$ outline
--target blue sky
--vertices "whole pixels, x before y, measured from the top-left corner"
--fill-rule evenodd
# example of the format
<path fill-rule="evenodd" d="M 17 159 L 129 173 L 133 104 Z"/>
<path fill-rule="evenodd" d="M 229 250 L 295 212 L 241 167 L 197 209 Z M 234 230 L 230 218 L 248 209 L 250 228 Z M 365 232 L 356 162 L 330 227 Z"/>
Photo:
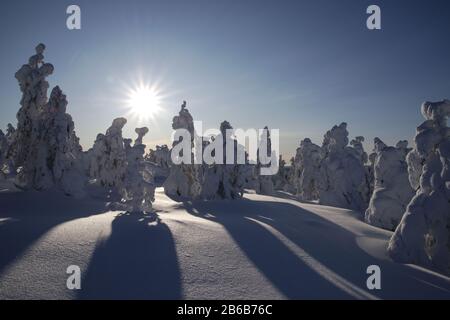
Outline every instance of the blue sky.
<path fill-rule="evenodd" d="M 134 138 L 134 127 L 146 125 L 151 129 L 144 141 L 151 147 L 158 143 L 167 143 L 170 137 L 171 119 L 178 111 L 182 100 L 187 100 L 189 109 L 196 120 L 204 120 L 204 127 L 218 127 L 221 121 L 228 120 L 235 127 L 280 128 L 281 151 L 287 158 L 293 154 L 301 139 L 308 137 L 320 145 L 324 133 L 335 124 L 346 120 L 351 137 L 364 135 L 370 150 L 375 135 L 392 145 L 399 139 L 411 139 L 422 119 L 419 108 L 423 101 L 450 98 L 450 3 L 443 1 L 312 0 L 304 1 L 247 0 L 75 1 L 14 1 L 2 2 L 0 17 L 0 40 L 2 44 L 0 64 L 0 128 L 5 128 L 8 122 L 16 123 L 15 115 L 19 107 L 20 93 L 14 74 L 33 52 L 35 45 L 40 42 L 46 43 L 45 61 L 55 65 L 55 73 L 49 77 L 50 86 L 60 85 L 69 100 L 68 111 L 74 119 L 77 132 L 85 149 L 91 146 L 97 133 L 105 131 L 115 117 L 124 116 L 128 110 L 124 106 L 127 90 L 141 79 L 149 83 L 157 84 L 164 96 L 161 113 L 145 123 L 135 118 L 130 119 L 123 134 Z M 70 31 L 66 28 L 66 6 L 77 3 L 82 9 L 82 30 Z M 382 30 L 370 31 L 366 28 L 366 7 L 371 4 L 380 5 L 382 15 Z"/>

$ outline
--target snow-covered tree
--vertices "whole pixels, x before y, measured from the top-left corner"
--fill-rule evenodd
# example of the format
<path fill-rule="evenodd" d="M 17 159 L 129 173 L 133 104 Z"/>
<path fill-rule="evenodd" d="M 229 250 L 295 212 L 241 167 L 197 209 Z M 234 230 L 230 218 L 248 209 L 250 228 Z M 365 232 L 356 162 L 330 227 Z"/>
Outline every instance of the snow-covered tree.
<path fill-rule="evenodd" d="M 275 190 L 280 190 L 287 191 L 290 189 L 289 186 L 289 182 L 290 168 L 286 166 L 286 162 L 285 161 L 280 154 L 278 163 L 279 167 L 278 173 L 276 175 L 272 176 L 273 185 Z"/>
<path fill-rule="evenodd" d="M 353 150 L 355 153 L 360 159 L 363 164 L 366 164 L 368 160 L 368 156 L 364 149 L 363 144 L 363 143 L 365 139 L 363 136 L 357 136 L 352 140 L 350 141 L 350 145 L 354 148 L 349 150 Z"/>
<path fill-rule="evenodd" d="M 348 132 L 346 123 L 341 123 L 339 126 L 335 126 L 325 134 L 322 147 L 323 157 L 321 164 L 320 177 L 318 185 L 319 199 L 321 204 L 358 210 L 365 210 L 367 206 L 366 198 L 367 190 L 364 165 L 360 157 L 356 156 L 357 153 L 354 148 L 348 146 Z"/>
<path fill-rule="evenodd" d="M 406 154 L 411 150 L 407 148 L 407 141 L 401 141 L 394 147 L 389 147 L 378 138 L 374 138 L 374 143 L 376 155 L 374 167 L 374 175 L 375 179 L 374 186 L 374 191 L 370 200 L 369 206 L 365 214 L 365 220 L 369 223 L 376 226 L 390 230 L 394 230 L 400 221 L 407 206 L 413 195 L 413 191 L 408 180 L 408 174 L 406 160 Z"/>
<path fill-rule="evenodd" d="M 153 163 L 160 167 L 164 169 L 168 169 L 170 166 L 170 151 L 167 145 L 156 145 L 155 149 L 150 149 L 148 154 L 145 156 L 145 160 L 149 162 Z"/>
<path fill-rule="evenodd" d="M 199 166 L 193 164 L 192 160 L 191 163 L 171 164 L 169 175 L 164 183 L 164 190 L 167 195 L 174 197 L 180 197 L 194 199 L 198 198 L 201 193 L 201 180 Z M 188 131 L 191 139 L 190 143 L 191 147 L 195 144 L 193 140 L 197 138 L 194 127 L 193 118 L 186 107 L 186 101 L 184 101 L 178 116 L 173 117 L 172 126 L 173 130 L 184 129 Z M 173 142 L 171 153 L 173 152 L 173 147 L 183 142 L 181 137 L 179 140 Z M 191 154 L 191 159 L 193 159 L 193 154 Z"/>
<path fill-rule="evenodd" d="M 313 143 L 309 138 L 306 138 L 300 142 L 300 147 L 297 148 L 296 155 L 294 159 L 293 170 L 294 174 L 293 181 L 295 188 L 297 192 L 297 196 L 300 200 L 305 201 L 317 200 L 319 196 L 320 167 L 323 155 L 321 147 Z"/>
<path fill-rule="evenodd" d="M 223 199 L 236 199 L 241 198 L 244 192 L 244 187 L 246 182 L 246 178 L 249 172 L 246 164 L 237 164 L 237 155 L 241 153 L 245 154 L 244 147 L 238 144 L 236 140 L 231 135 L 232 127 L 228 121 L 223 121 L 220 126 L 220 131 L 221 133 L 213 138 L 209 146 L 211 146 L 216 142 L 222 142 L 221 145 L 214 144 L 215 148 L 222 148 L 222 163 L 216 163 L 208 165 L 202 167 L 203 169 L 202 189 L 201 198 L 206 200 Z M 231 145 L 234 151 L 234 157 L 232 163 L 226 162 L 227 146 Z"/>
<path fill-rule="evenodd" d="M 368 157 L 368 162 L 365 166 L 366 172 L 366 179 L 368 187 L 368 193 L 370 197 L 372 196 L 374 189 L 375 181 L 375 177 L 374 170 L 377 154 L 376 152 L 372 152 Z"/>
<path fill-rule="evenodd" d="M 107 129 L 106 134 L 98 134 L 95 142 L 93 146 L 88 152 L 87 156 L 89 164 L 88 165 L 89 174 L 90 178 L 94 179 L 101 185 L 107 187 L 114 187 L 121 188 L 124 182 L 127 166 L 127 159 L 124 141 L 122 134 L 122 130 L 127 121 L 125 118 L 115 118 L 111 126 Z"/>
<path fill-rule="evenodd" d="M 120 192 L 122 196 L 122 202 L 125 206 L 127 211 L 132 212 L 146 212 L 151 210 L 154 199 L 154 195 L 155 187 L 152 178 L 151 173 L 147 172 L 144 161 L 145 147 L 147 146 L 142 143 L 143 136 L 149 132 L 147 127 L 142 128 L 136 128 L 135 131 L 138 135 L 133 146 L 131 146 L 131 139 L 124 139 L 126 158 L 126 169 L 124 178 L 124 182 L 120 189 Z"/>
<path fill-rule="evenodd" d="M 152 174 L 146 170 L 144 158 L 145 150 L 145 146 L 142 141 L 143 137 L 149 132 L 147 127 L 135 129 L 137 136 L 133 146 L 131 139 L 123 138 L 122 130 L 127 121 L 125 118 L 115 118 L 105 134 L 98 134 L 95 142 L 92 148 L 86 153 L 87 167 L 90 178 L 95 180 L 99 185 L 114 193 L 120 197 L 120 205 L 118 208 L 126 210 L 130 212 L 145 212 L 151 210 L 154 199 L 154 187 Z"/>
<path fill-rule="evenodd" d="M 447 124 L 450 113 L 450 100 L 445 100 L 440 102 L 425 102 L 420 109 L 425 120 L 417 129 L 414 141 L 414 155 L 408 158 L 408 164 L 416 161 L 409 173 L 414 175 L 421 168 L 419 186 L 415 195 L 410 202 L 400 223 L 390 241 L 388 249 L 391 257 L 397 261 L 435 267 L 450 274 L 450 129 Z M 409 179 L 415 183 L 418 179 L 414 176 Z"/>
<path fill-rule="evenodd" d="M 47 90 L 49 86 L 46 77 L 53 73 L 54 67 L 50 64 L 43 62 L 45 46 L 40 43 L 36 48 L 36 54 L 29 58 L 29 64 L 23 65 L 15 75 L 19 83 L 22 92 L 21 107 L 17 115 L 18 123 L 16 133 L 11 126 L 8 133 L 14 140 L 9 152 L 12 161 L 18 169 L 15 184 L 22 188 L 33 188 L 39 190 L 44 190 L 56 186 L 68 194 L 76 196 L 84 196 L 84 189 L 85 177 L 79 164 L 81 149 L 74 130 L 74 124 L 70 115 L 66 113 L 67 102 L 66 97 L 58 86 L 54 87 L 47 103 Z"/>
<path fill-rule="evenodd" d="M 160 180 L 165 181 L 169 175 L 171 162 L 170 155 L 170 151 L 167 145 L 157 145 L 154 150 L 152 148 L 149 152 L 145 157 L 145 162 L 148 170 L 152 172 L 153 177 Z"/>

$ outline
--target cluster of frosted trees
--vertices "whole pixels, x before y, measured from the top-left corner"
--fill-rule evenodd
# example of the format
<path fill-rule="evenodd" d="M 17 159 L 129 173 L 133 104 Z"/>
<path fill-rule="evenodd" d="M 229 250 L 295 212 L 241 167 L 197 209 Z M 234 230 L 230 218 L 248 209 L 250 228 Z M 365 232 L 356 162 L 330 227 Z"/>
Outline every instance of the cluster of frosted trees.
<path fill-rule="evenodd" d="M 170 148 L 166 145 L 158 146 L 146 155 L 143 137 L 150 131 L 145 127 L 136 129 L 137 138 L 133 141 L 122 137 L 122 130 L 127 122 L 125 118 L 116 118 L 104 134 L 98 134 L 93 147 L 85 152 L 81 149 L 72 118 L 66 111 L 68 103 L 66 97 L 57 85 L 47 97 L 49 85 L 45 79 L 55 71 L 53 65 L 44 62 L 45 45 L 39 44 L 34 55 L 15 74 L 22 93 L 16 128 L 9 123 L 6 132 L 0 131 L 0 179 L 12 179 L 18 188 L 39 190 L 58 189 L 69 195 L 81 197 L 86 194 L 87 187 L 93 184 L 102 188 L 127 211 L 150 211 L 154 198 L 154 176 L 163 177 L 165 193 L 173 198 L 195 200 L 240 199 L 246 188 L 253 189 L 258 193 L 271 195 L 278 190 L 293 192 L 300 201 L 316 201 L 320 204 L 357 210 L 364 213 L 365 222 L 394 232 L 387 251 L 395 260 L 433 266 L 450 273 L 450 129 L 447 124 L 450 113 L 450 101 L 422 104 L 422 113 L 426 120 L 417 128 L 413 148 L 408 148 L 407 141 L 400 141 L 394 146 L 388 146 L 377 137 L 374 141 L 374 152 L 369 155 L 363 149 L 364 137 L 358 136 L 350 141 L 346 122 L 335 126 L 325 133 L 321 147 L 307 138 L 302 140 L 289 167 L 284 160 L 271 153 L 271 138 L 267 126 L 260 137 L 256 162 L 249 161 L 245 149 L 226 129 L 233 129 L 229 122 L 223 120 L 217 134 L 202 138 L 195 132 L 194 121 L 184 102 L 178 115 L 173 118 L 172 129 L 185 129 L 190 135 L 190 141 L 183 141 L 181 137 L 175 140 Z M 200 153 L 216 159 L 215 152 L 222 151 L 223 163 L 209 162 L 194 163 L 194 150 L 187 154 L 178 151 L 184 143 L 191 147 L 200 145 Z M 272 176 L 261 175 L 261 170 L 270 165 L 259 160 L 266 157 L 278 162 L 279 172 Z M 234 162 L 224 161 L 229 148 L 234 150 Z M 246 154 L 244 163 L 238 163 L 236 157 L 240 151 Z M 177 165 L 171 160 L 180 158 L 191 160 Z"/>
<path fill-rule="evenodd" d="M 422 105 L 422 113 L 426 121 L 419 126 L 414 141 L 414 148 L 408 148 L 408 141 L 399 141 L 395 146 L 388 146 L 378 138 L 374 138 L 374 152 L 368 156 L 362 147 L 363 137 L 357 137 L 349 143 L 346 123 L 335 126 L 325 134 L 322 146 L 315 145 L 308 137 L 301 142 L 291 166 L 289 182 L 300 200 L 317 201 L 321 204 L 353 209 L 365 212 L 365 221 L 373 225 L 390 230 L 395 231 L 389 245 L 388 252 L 395 260 L 437 267 L 445 272 L 450 272 L 450 129 L 447 124 L 450 113 L 450 100 L 435 103 L 427 102 Z"/>
<path fill-rule="evenodd" d="M 211 157 L 215 157 L 215 150 L 222 150 L 223 159 L 222 164 L 218 163 L 207 164 L 204 160 L 199 164 L 194 163 L 194 154 L 184 155 L 182 150 L 178 154 L 172 155 L 172 157 L 179 158 L 187 157 L 188 160 L 176 165 L 172 164 L 170 167 L 170 172 L 168 177 L 164 183 L 164 189 L 166 194 L 172 197 L 184 199 L 202 199 L 206 200 L 221 199 L 237 199 L 242 197 L 247 176 L 253 172 L 248 170 L 248 166 L 244 164 L 238 164 L 236 157 L 232 163 L 226 162 L 226 149 L 231 146 L 234 150 L 235 157 L 238 153 L 238 149 L 244 147 L 237 143 L 237 141 L 230 136 L 227 130 L 232 128 L 229 122 L 223 121 L 220 126 L 220 132 L 215 135 L 203 138 L 198 136 L 195 130 L 192 116 L 186 107 L 186 102 L 184 102 L 178 115 L 173 118 L 172 127 L 174 130 L 181 129 L 186 129 L 192 141 L 182 141 L 182 136 L 173 142 L 172 151 L 180 144 L 184 143 L 188 143 L 188 149 L 193 150 L 195 139 L 199 139 L 201 148 L 200 152 L 204 155 L 208 153 Z"/>
<path fill-rule="evenodd" d="M 6 134 L 0 130 L 0 179 L 10 178 L 18 188 L 40 190 L 58 189 L 71 196 L 84 197 L 89 184 L 96 184 L 118 195 L 118 202 L 128 211 L 146 211 L 151 209 L 151 203 L 154 198 L 154 188 L 151 175 L 146 172 L 144 164 L 145 146 L 142 142 L 142 138 L 148 131 L 147 127 L 135 129 L 138 137 L 132 146 L 130 140 L 122 139 L 122 129 L 126 122 L 124 118 L 115 119 L 112 125 L 105 134 L 99 134 L 93 147 L 87 152 L 82 151 L 72 118 L 66 111 L 68 103 L 66 97 L 58 86 L 52 88 L 49 99 L 47 93 L 49 85 L 45 79 L 55 71 L 53 65 L 44 62 L 44 45 L 40 44 L 35 48 L 36 52 L 15 74 L 22 93 L 21 106 L 17 114 L 17 124 L 16 128 L 9 124 Z"/>

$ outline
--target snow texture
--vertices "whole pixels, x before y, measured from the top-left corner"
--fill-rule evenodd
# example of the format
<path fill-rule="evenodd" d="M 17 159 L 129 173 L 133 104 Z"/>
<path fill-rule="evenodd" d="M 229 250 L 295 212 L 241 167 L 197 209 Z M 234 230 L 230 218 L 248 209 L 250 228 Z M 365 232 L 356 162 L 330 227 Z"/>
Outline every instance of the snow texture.
<path fill-rule="evenodd" d="M 407 141 L 401 141 L 394 147 L 390 147 L 383 143 L 379 138 L 375 138 L 374 143 L 376 155 L 374 167 L 374 175 L 375 179 L 374 186 L 374 191 L 370 200 L 369 206 L 365 214 L 365 220 L 370 224 L 393 231 L 398 225 L 409 202 L 414 194 L 408 179 L 408 173 L 406 161 L 406 155 L 411 149 L 407 148 Z"/>
<path fill-rule="evenodd" d="M 319 196 L 320 167 L 323 156 L 321 147 L 313 143 L 309 138 L 306 138 L 300 142 L 300 146 L 296 151 L 293 167 L 294 176 L 293 181 L 299 200 L 305 201 L 318 200 Z"/>
<path fill-rule="evenodd" d="M 95 142 L 92 148 L 88 151 L 89 171 L 90 178 L 94 179 L 101 185 L 105 187 L 114 187 L 119 188 L 123 185 L 127 168 L 127 157 L 125 149 L 124 140 L 122 134 L 122 130 L 127 121 L 125 118 L 117 118 L 113 120 L 112 125 L 107 129 L 106 134 L 98 134 Z"/>
<path fill-rule="evenodd" d="M 155 210 L 159 212 L 157 221 L 149 215 L 109 211 L 102 199 L 74 199 L 55 192 L 0 192 L 0 299 L 428 299 L 450 299 L 450 278 L 419 267 L 394 263 L 385 254 L 385 248 L 392 233 L 369 225 L 359 220 L 356 212 L 256 194 L 246 194 L 242 200 L 197 201 L 182 203 L 171 201 L 160 187 L 156 192 Z M 368 290 L 366 268 L 374 264 L 380 266 L 382 273 L 382 290 Z M 81 267 L 81 290 L 68 290 L 66 268 L 73 263 Z"/>
<path fill-rule="evenodd" d="M 348 132 L 346 123 L 342 123 L 338 126 L 335 126 L 325 134 L 322 147 L 323 159 L 321 162 L 320 175 L 318 186 L 319 196 L 319 200 L 321 204 L 364 211 L 367 207 L 368 200 L 367 195 L 366 173 L 360 150 L 348 146 Z"/>
<path fill-rule="evenodd" d="M 409 204 L 406 211 L 389 244 L 388 250 L 391 257 L 400 262 L 414 263 L 437 268 L 446 273 L 450 273 L 450 129 L 447 124 L 450 113 L 450 100 L 445 100 L 438 102 L 425 102 L 421 108 L 422 114 L 426 120 L 417 128 L 414 140 L 414 154 L 407 158 L 412 166 L 410 179 L 414 188 L 417 181 L 417 176 L 420 171 L 419 188 Z"/>

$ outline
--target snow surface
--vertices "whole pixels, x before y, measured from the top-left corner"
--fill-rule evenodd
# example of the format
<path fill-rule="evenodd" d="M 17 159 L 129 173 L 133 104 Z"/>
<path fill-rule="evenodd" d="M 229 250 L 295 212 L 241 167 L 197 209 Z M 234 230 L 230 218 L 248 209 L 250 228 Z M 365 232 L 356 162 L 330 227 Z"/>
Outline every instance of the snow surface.
<path fill-rule="evenodd" d="M 154 209 L 159 217 L 110 211 L 101 193 L 89 190 L 91 198 L 75 199 L 53 190 L 39 193 L 35 191 L 20 192 L 3 180 L 0 184 L 0 299 L 64 299 L 121 298 L 159 299 L 164 298 L 241 299 L 330 298 L 346 299 L 409 298 L 450 298 L 450 278 L 417 266 L 394 263 L 385 253 L 391 232 L 368 225 L 358 219 L 362 214 L 354 211 L 297 202 L 288 193 L 281 193 L 285 198 L 246 193 L 242 200 L 178 203 L 167 197 L 161 187 L 156 190 Z M 366 267 L 373 264 L 380 265 L 382 274 L 382 290 L 366 290 Z M 81 291 L 66 289 L 66 268 L 73 264 L 80 266 L 82 273 Z"/>

